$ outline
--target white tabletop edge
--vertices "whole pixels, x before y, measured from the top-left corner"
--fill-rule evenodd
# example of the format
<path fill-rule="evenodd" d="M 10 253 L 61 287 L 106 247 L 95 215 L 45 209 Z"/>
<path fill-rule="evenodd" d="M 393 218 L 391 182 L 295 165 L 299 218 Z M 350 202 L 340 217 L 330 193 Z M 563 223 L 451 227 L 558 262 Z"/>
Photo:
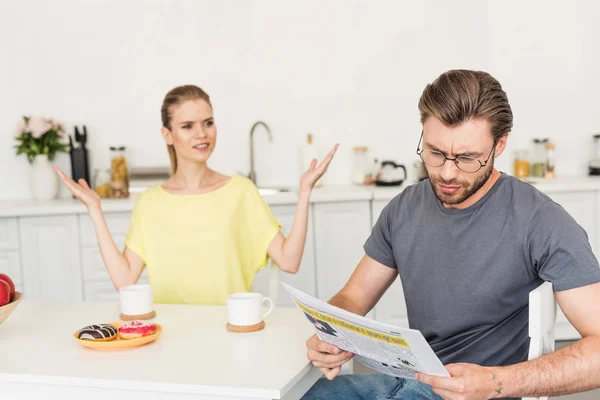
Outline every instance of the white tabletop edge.
<path fill-rule="evenodd" d="M 281 393 L 282 397 L 286 395 L 297 383 L 312 371 L 315 367 L 311 364 L 307 364 L 303 370 L 299 373 L 297 374 L 295 378 L 282 388 Z"/>
<path fill-rule="evenodd" d="M 117 380 L 112 380 L 88 378 L 33 375 L 27 374 L 14 374 L 0 373 L 0 382 L 56 385 L 85 387 L 107 389 L 130 390 L 152 392 L 163 392 L 187 394 L 197 394 L 227 396 L 235 396 L 251 398 L 267 398 L 280 399 L 282 396 L 282 392 L 276 389 L 243 388 L 199 385 L 171 384 L 156 382 Z M 305 374 L 298 374 L 296 380 L 301 379 Z M 309 373 L 310 369 L 308 365 L 303 372 Z M 286 385 L 286 393 L 292 386 Z"/>

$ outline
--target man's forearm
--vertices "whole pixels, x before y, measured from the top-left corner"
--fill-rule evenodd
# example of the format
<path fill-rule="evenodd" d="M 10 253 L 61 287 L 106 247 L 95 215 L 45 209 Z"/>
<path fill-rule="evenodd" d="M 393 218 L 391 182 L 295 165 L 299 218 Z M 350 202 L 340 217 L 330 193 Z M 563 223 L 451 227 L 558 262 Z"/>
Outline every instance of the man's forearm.
<path fill-rule="evenodd" d="M 348 296 L 343 293 L 343 291 L 335 295 L 329 302 L 329 304 L 353 313 L 358 314 L 362 316 L 366 315 L 369 310 L 365 310 Z"/>
<path fill-rule="evenodd" d="M 600 336 L 588 336 L 572 344 L 554 352 L 536 359 L 510 366 L 493 368 L 495 373 L 495 379 L 502 388 L 502 393 L 495 397 L 548 396 L 555 396 L 585 391 L 600 387 Z"/>

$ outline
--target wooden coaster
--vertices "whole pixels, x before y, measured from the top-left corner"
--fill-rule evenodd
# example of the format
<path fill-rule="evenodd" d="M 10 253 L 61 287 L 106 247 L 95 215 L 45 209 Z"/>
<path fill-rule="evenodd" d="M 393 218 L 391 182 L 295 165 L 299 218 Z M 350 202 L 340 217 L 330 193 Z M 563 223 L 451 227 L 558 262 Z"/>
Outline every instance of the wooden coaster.
<path fill-rule="evenodd" d="M 266 322 L 262 321 L 259 323 L 254 325 L 246 326 L 238 326 L 227 323 L 227 330 L 231 332 L 244 333 L 259 331 L 265 328 L 265 323 Z"/>
<path fill-rule="evenodd" d="M 122 313 L 120 315 L 120 319 L 124 321 L 139 320 L 146 320 L 154 318 L 156 316 L 156 312 L 152 310 L 152 312 L 146 314 L 140 315 L 126 315 Z"/>

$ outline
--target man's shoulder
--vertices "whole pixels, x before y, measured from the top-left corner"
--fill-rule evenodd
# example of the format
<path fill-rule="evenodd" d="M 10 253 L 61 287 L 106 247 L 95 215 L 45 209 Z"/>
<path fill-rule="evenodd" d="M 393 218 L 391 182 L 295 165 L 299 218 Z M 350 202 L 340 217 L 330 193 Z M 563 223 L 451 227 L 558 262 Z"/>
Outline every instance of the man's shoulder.
<path fill-rule="evenodd" d="M 429 179 L 426 179 L 419 182 L 406 187 L 397 195 L 390 201 L 390 204 L 409 204 L 413 205 L 417 204 L 421 204 L 427 199 L 433 195 Z"/>
<path fill-rule="evenodd" d="M 418 215 L 417 209 L 429 206 L 434 203 L 430 201 L 433 195 L 433 192 L 428 178 L 419 182 L 406 187 L 390 201 L 386 207 L 388 209 L 388 213 L 397 217 L 399 213 L 403 215 L 407 214 L 414 217 Z"/>
<path fill-rule="evenodd" d="M 522 209 L 527 209 L 530 211 L 537 210 L 549 203 L 554 203 L 550 197 L 531 184 L 520 180 L 512 176 L 504 175 L 498 192 L 501 201 L 502 201 Z"/>

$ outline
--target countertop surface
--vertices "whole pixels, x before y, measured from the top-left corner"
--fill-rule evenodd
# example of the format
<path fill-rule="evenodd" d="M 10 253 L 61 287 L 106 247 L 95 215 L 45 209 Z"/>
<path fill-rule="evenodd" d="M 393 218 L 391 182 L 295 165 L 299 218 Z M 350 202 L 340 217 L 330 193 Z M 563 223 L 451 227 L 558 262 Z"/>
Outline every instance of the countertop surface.
<path fill-rule="evenodd" d="M 334 185 L 315 188 L 311 196 L 311 203 L 367 201 L 390 201 L 406 187 L 415 182 L 409 182 L 401 186 L 391 187 L 384 187 L 349 185 Z M 84 214 L 88 211 L 77 199 L 66 198 L 44 202 L 40 202 L 32 200 L 0 200 L 0 217 L 16 217 L 73 214 Z M 600 177 L 587 177 L 561 177 L 553 180 L 539 179 L 527 179 L 526 181 L 544 193 L 581 192 L 600 190 Z M 103 199 L 102 204 L 104 212 L 130 212 L 133 208 L 138 195 L 134 195 L 127 199 Z M 293 190 L 271 194 L 266 194 L 263 197 L 270 206 L 282 205 L 295 205 L 297 198 L 297 193 Z"/>
<path fill-rule="evenodd" d="M 266 321 L 266 328 L 258 332 L 241 334 L 228 332 L 225 326 L 227 318 L 227 307 L 155 304 L 156 322 L 161 324 L 163 332 L 155 342 L 134 349 L 106 351 L 89 349 L 79 345 L 72 334 L 86 325 L 118 321 L 119 303 L 82 303 L 48 302 L 23 300 L 8 319 L 0 327 L 0 383 L 46 384 L 169 393 L 183 393 L 225 396 L 280 398 L 308 373 L 313 374 L 314 367 L 307 361 L 305 343 L 314 331 L 298 308 L 276 308 Z"/>

